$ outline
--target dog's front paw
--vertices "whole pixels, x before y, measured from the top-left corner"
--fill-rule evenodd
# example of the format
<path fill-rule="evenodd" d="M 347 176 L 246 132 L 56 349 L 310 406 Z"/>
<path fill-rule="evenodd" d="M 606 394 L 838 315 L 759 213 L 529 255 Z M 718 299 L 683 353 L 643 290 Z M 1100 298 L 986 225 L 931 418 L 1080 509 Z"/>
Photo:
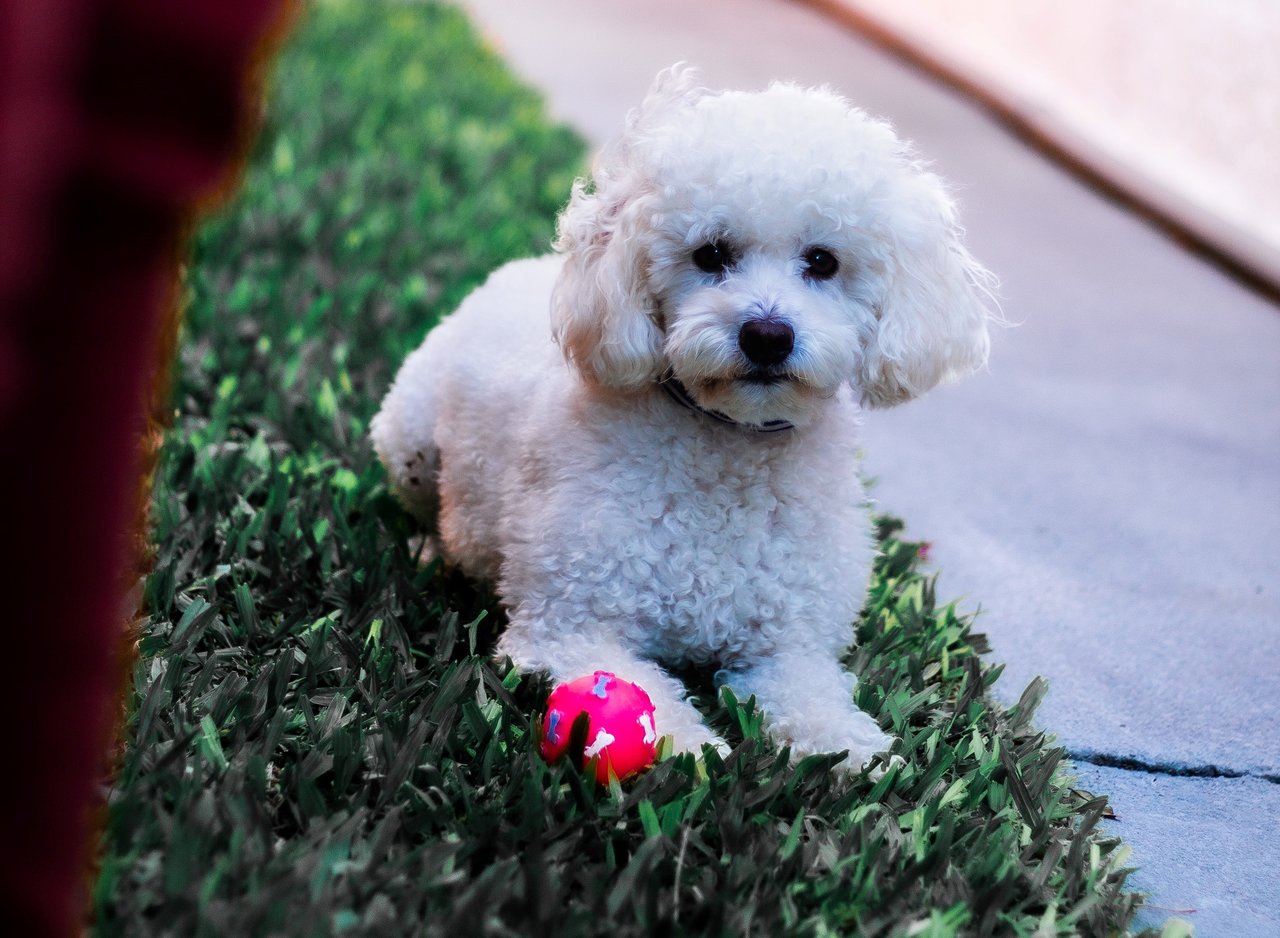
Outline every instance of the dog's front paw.
<path fill-rule="evenodd" d="M 895 768 L 903 768 L 906 764 L 906 760 L 903 756 L 893 753 L 882 752 L 874 755 L 869 763 L 864 764 L 863 768 L 867 769 L 868 776 L 873 782 L 877 782 L 883 778 L 888 771 Z"/>
<path fill-rule="evenodd" d="M 676 754 L 688 751 L 701 760 L 704 745 L 711 746 L 722 758 L 730 753 L 730 746 L 719 736 L 699 720 L 695 722 L 682 721 L 677 725 L 665 725 L 659 720 L 658 730 L 665 735 L 664 744 L 660 747 L 660 751 Z"/>
<path fill-rule="evenodd" d="M 791 745 L 792 757 L 797 760 L 813 754 L 847 751 L 847 756 L 837 767 L 850 772 L 857 772 L 868 766 L 878 754 L 889 760 L 874 767 L 871 773 L 876 779 L 896 760 L 900 762 L 902 757 L 890 754 L 896 739 L 881 731 L 875 721 L 861 711 L 854 711 L 848 716 L 846 725 L 830 725 L 819 728 L 806 728 L 805 732 L 789 732 L 785 741 Z"/>

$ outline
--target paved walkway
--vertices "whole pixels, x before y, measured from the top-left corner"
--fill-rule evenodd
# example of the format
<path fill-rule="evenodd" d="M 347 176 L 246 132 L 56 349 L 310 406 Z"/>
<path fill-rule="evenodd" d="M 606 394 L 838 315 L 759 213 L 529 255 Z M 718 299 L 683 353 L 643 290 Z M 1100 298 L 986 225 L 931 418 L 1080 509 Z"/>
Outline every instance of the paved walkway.
<path fill-rule="evenodd" d="M 614 132 L 659 68 L 681 59 L 700 65 L 712 86 L 757 87 L 776 77 L 831 84 L 863 107 L 890 118 L 958 187 L 973 252 L 1001 276 L 1005 313 L 1021 325 L 996 336 L 990 371 L 903 407 L 870 415 L 867 431 L 868 463 L 882 507 L 909 520 L 911 535 L 933 541 L 942 594 L 982 607 L 980 623 L 1007 669 L 999 687 L 1011 699 L 1038 673 L 1051 681 L 1040 719 L 1075 756 L 1082 786 L 1111 794 L 1119 819 L 1111 828 L 1133 847 L 1134 884 L 1152 894 L 1145 925 L 1178 914 L 1208 937 L 1280 936 L 1280 311 L 1099 197 L 1011 137 L 964 98 L 927 80 L 805 5 L 783 0 L 647 0 L 643 5 L 567 0 L 467 0 L 474 17 L 515 68 L 547 94 L 554 113 L 598 142 Z"/>

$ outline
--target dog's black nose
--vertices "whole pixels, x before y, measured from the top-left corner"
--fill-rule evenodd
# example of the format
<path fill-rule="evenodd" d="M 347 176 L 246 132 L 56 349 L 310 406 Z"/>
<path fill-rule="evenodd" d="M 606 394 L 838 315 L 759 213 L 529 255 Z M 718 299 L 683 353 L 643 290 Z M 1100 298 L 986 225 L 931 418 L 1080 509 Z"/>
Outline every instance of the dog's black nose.
<path fill-rule="evenodd" d="M 747 359 L 757 366 L 767 367 L 779 364 L 789 356 L 794 347 L 795 334 L 793 328 L 784 321 L 773 319 L 752 319 L 743 324 L 739 333 L 739 345 Z"/>

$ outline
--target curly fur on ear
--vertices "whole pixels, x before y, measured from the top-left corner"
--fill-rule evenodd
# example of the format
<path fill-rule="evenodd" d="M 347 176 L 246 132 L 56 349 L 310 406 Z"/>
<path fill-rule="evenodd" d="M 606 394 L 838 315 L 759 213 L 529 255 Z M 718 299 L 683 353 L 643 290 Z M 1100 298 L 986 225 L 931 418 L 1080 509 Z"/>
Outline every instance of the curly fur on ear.
<path fill-rule="evenodd" d="M 552 296 L 552 331 L 569 362 L 588 380 L 614 388 L 635 388 L 654 382 L 662 372 L 660 313 L 647 289 L 647 253 L 641 248 L 647 228 L 647 216 L 653 211 L 659 194 L 636 157 L 637 146 L 657 118 L 673 109 L 690 106 L 707 92 L 698 86 L 696 70 L 678 64 L 659 73 L 641 106 L 629 114 L 623 134 L 600 153 L 593 167 L 591 185 L 580 179 L 575 184 L 570 202 L 559 218 L 555 248 L 567 257 Z"/>
<path fill-rule="evenodd" d="M 920 171 L 899 179 L 893 193 L 895 225 L 889 236 L 893 246 L 887 257 L 875 328 L 867 339 L 855 379 L 865 404 L 876 407 L 892 406 L 923 394 L 940 382 L 959 377 L 985 365 L 989 349 L 988 322 L 998 318 L 992 307 L 995 278 L 969 254 L 963 245 L 952 202 L 937 175 Z"/>

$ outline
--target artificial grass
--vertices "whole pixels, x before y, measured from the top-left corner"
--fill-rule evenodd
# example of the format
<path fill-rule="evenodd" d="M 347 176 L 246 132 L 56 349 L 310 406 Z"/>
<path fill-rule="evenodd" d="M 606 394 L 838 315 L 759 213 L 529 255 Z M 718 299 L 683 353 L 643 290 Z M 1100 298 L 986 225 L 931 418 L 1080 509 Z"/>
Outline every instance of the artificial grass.
<path fill-rule="evenodd" d="M 395 502 L 365 438 L 369 420 L 398 363 L 485 272 L 507 258 L 544 251 L 583 154 L 578 139 L 546 122 L 539 101 L 510 77 L 455 11 L 437 6 L 350 2 L 315 6 L 279 62 L 265 128 L 238 200 L 200 230 L 187 276 L 187 311 L 174 392 L 176 415 L 161 452 L 152 505 L 156 564 L 147 581 L 124 756 L 112 787 L 94 910 L 99 934 L 756 935 L 1101 935 L 1123 933 L 1140 899 L 1124 890 L 1123 850 L 1095 829 L 1106 802 L 1072 789 L 1060 766 L 1063 754 L 1030 725 L 1039 683 L 1010 711 L 988 696 L 999 670 L 980 659 L 985 644 L 953 606 L 939 606 L 916 549 L 887 519 L 881 526 L 882 550 L 850 663 L 861 675 L 857 702 L 897 733 L 904 762 L 877 781 L 831 773 L 835 757 L 812 757 L 795 766 L 761 735 L 759 715 L 747 704 L 703 694 L 707 716 L 735 747 L 729 758 L 669 758 L 635 781 L 605 789 L 567 765 L 545 766 L 533 735 L 546 684 L 510 673 L 486 656 L 503 614 L 482 588 L 416 562 L 408 545 L 414 525 Z"/>

